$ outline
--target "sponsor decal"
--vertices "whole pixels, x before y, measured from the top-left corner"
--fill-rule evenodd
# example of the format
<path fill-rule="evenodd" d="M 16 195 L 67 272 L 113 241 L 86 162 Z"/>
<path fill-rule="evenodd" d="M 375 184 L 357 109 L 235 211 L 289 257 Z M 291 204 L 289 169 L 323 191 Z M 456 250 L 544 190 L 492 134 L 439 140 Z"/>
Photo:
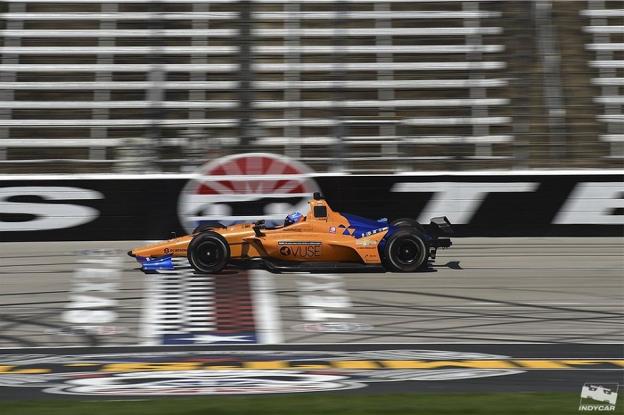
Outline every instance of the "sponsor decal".
<path fill-rule="evenodd" d="M 491 193 L 534 192 L 540 183 L 528 182 L 494 183 L 486 182 L 472 183 L 440 182 L 425 183 L 403 182 L 394 184 L 392 192 L 422 192 L 433 193 L 433 197 L 418 217 L 418 222 L 427 223 L 433 217 L 444 215 L 454 224 L 465 224 L 469 222 L 477 211 L 486 197 Z"/>
<path fill-rule="evenodd" d="M 578 183 L 575 187 L 573 191 L 569 196 L 553 221 L 554 224 L 589 224 L 620 225 L 624 224 L 624 181 L 616 182 L 604 182 L 596 183 L 586 182 Z"/>
<path fill-rule="evenodd" d="M 278 241 L 278 245 L 305 245 L 320 246 L 322 243 L 318 241 Z"/>
<path fill-rule="evenodd" d="M 147 175 L 134 177 L 112 176 L 105 179 L 47 179 L 36 176 L 18 179 L 4 177 L 0 189 L 0 231 L 6 241 L 55 240 L 116 240 L 161 239 L 170 232 L 190 232 L 199 222 L 215 220 L 225 224 L 265 219 L 269 224 L 282 223 L 287 214 L 297 211 L 307 212 L 307 202 L 314 191 L 321 191 L 337 210 L 370 218 L 385 216 L 392 218 L 412 217 L 424 223 L 437 216 L 447 216 L 453 224 L 457 236 L 621 236 L 624 223 L 624 184 L 621 171 L 540 172 L 521 174 L 475 172 L 439 176 L 414 173 L 391 175 L 317 175 L 306 166 L 287 158 L 270 154 L 244 154 L 215 160 L 193 175 Z M 336 234 L 355 235 L 354 229 L 336 226 Z"/>
<path fill-rule="evenodd" d="M 321 256 L 322 252 L 321 247 L 321 242 L 315 241 L 278 241 L 278 243 L 281 247 L 279 251 L 282 256 L 290 256 L 300 258 L 310 258 L 317 257 Z"/>
<path fill-rule="evenodd" d="M 77 227 L 94 221 L 101 213 L 94 208 L 79 204 L 59 203 L 59 201 L 74 201 L 103 199 L 105 195 L 95 190 L 63 186 L 25 186 L 21 187 L 0 187 L 0 232 L 39 231 Z"/>
<path fill-rule="evenodd" d="M 317 257 L 321 256 L 321 246 L 295 246 L 291 248 L 291 254 L 293 257 L 304 258 L 308 258 Z"/>
<path fill-rule="evenodd" d="M 329 229 L 329 233 L 336 233 L 336 227 L 334 226 L 330 226 Z"/>
<path fill-rule="evenodd" d="M 579 411 L 615 411 L 619 385 L 609 383 L 605 384 L 593 383 L 585 383 L 582 388 L 581 393 L 579 407 Z"/>
<path fill-rule="evenodd" d="M 357 247 L 366 248 L 372 248 L 376 247 L 378 243 L 377 242 L 376 240 L 358 239 L 356 241 L 356 245 Z"/>
<path fill-rule="evenodd" d="M 388 227 L 383 227 L 381 228 L 375 229 L 370 231 L 364 232 L 360 234 L 360 237 L 364 237 L 369 236 L 376 234 L 380 232 L 387 231 L 388 229 Z"/>
<path fill-rule="evenodd" d="M 527 193 L 526 201 L 531 201 L 530 193 L 539 193 L 540 184 L 550 190 L 543 198 L 552 198 L 552 192 L 549 188 L 551 184 L 547 179 L 541 183 L 536 182 L 400 182 L 393 185 L 392 192 L 407 193 L 433 193 L 432 198 L 420 213 L 418 220 L 423 223 L 427 223 L 430 218 L 443 215 L 448 217 L 454 225 L 463 224 L 470 224 L 488 196 L 494 194 Z M 624 190 L 624 182 L 580 182 L 576 184 L 570 194 L 557 196 L 563 199 L 554 218 L 547 216 L 549 223 L 570 225 L 583 224 L 624 225 L 624 217 L 621 213 L 624 208 L 624 199 L 620 196 Z M 529 204 L 532 208 L 539 207 L 546 214 L 546 209 Z"/>
<path fill-rule="evenodd" d="M 266 153 L 252 153 L 230 156 L 218 159 L 203 166 L 195 177 L 187 183 L 178 199 L 178 215 L 183 226 L 189 234 L 195 226 L 203 221 L 218 221 L 224 224 L 265 219 L 269 223 L 283 222 L 286 216 L 295 211 L 307 211 L 307 201 L 312 193 L 321 190 L 313 178 L 313 171 L 303 164 L 287 157 Z"/>
<path fill-rule="evenodd" d="M 170 248 L 168 247 L 163 249 L 163 253 L 166 254 L 170 254 L 177 253 L 186 252 L 186 249 L 182 248 Z"/>

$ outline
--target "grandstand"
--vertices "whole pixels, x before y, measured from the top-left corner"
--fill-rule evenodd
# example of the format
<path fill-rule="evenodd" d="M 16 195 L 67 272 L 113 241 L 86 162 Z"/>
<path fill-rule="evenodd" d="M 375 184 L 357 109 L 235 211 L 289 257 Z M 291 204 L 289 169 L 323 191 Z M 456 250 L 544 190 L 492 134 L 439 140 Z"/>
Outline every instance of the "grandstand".
<path fill-rule="evenodd" d="M 595 0 L 573 2 L 527 1 L 313 0 L 193 0 L 5 0 L 1 6 L 0 119 L 0 172 L 40 172 L 178 171 L 219 155 L 245 151 L 271 151 L 295 157 L 320 170 L 336 169 L 356 172 L 443 169 L 552 167 L 618 167 L 624 154 L 622 77 L 623 45 L 621 19 L 624 13 L 619 2 Z"/>
<path fill-rule="evenodd" d="M 587 9 L 582 10 L 582 15 L 589 19 L 589 24 L 584 27 L 585 32 L 591 35 L 591 43 L 587 43 L 587 48 L 595 57 L 588 63 L 598 72 L 591 80 L 592 84 L 600 88 L 600 94 L 594 98 L 594 102 L 602 106 L 603 111 L 598 117 L 598 121 L 602 124 L 600 130 L 600 139 L 611 144 L 609 157 L 619 159 L 624 158 L 624 117 L 621 112 L 624 105 L 624 97 L 621 93 L 624 82 L 624 24 L 624 9 L 607 8 L 607 2 L 603 0 L 590 0 Z M 621 2 L 619 6 L 624 6 Z"/>

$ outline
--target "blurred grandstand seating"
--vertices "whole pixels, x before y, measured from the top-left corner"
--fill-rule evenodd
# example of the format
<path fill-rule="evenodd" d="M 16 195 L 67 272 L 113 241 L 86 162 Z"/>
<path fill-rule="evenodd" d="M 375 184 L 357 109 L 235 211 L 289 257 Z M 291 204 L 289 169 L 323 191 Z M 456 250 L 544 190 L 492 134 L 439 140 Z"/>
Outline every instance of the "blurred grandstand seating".
<path fill-rule="evenodd" d="M 592 36 L 591 42 L 587 46 L 588 50 L 595 54 L 595 59 L 590 61 L 590 66 L 598 70 L 598 76 L 591 79 L 592 83 L 600 88 L 600 96 L 594 97 L 594 102 L 603 106 L 604 110 L 603 114 L 598 115 L 598 120 L 605 126 L 601 128 L 601 139 L 611 144 L 611 157 L 620 159 L 624 158 L 624 117 L 621 112 L 624 105 L 624 97 L 620 92 L 624 84 L 623 70 L 624 66 L 624 18 L 624 9 L 606 9 L 606 2 L 602 0 L 589 0 L 587 9 L 582 11 L 582 15 L 590 19 L 590 24 L 584 27 L 585 31 Z M 624 7 L 624 2 L 619 4 Z"/>
<path fill-rule="evenodd" d="M 149 152 L 154 157 L 140 157 L 144 170 L 177 170 L 201 161 L 196 155 L 203 150 L 207 158 L 242 151 L 272 151 L 298 158 L 321 170 L 375 171 L 533 167 L 618 167 L 624 154 L 622 79 L 623 45 L 621 19 L 624 13 L 617 2 L 596 0 L 578 2 L 367 0 L 258 0 L 252 1 L 204 0 L 5 0 L 1 6 L 0 119 L 0 172 L 90 171 L 105 172 L 128 168 L 127 152 Z"/>

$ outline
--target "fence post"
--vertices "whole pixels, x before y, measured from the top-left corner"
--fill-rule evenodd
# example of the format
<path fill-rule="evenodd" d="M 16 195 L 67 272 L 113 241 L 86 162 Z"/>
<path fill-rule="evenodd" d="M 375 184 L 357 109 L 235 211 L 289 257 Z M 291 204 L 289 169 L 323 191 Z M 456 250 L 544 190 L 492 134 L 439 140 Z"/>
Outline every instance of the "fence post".
<path fill-rule="evenodd" d="M 151 122 L 147 134 L 151 140 L 155 149 L 159 151 L 162 145 L 162 139 L 161 122 L 166 116 L 162 107 L 162 103 L 164 96 L 163 85 L 166 79 L 166 74 L 162 65 L 162 49 L 164 45 L 164 39 L 162 31 L 164 28 L 164 22 L 161 17 L 163 10 L 163 5 L 160 0 L 153 0 L 150 4 L 150 9 L 151 13 L 149 25 L 150 29 L 150 40 L 151 52 L 149 57 L 150 67 L 148 78 L 150 84 L 147 93 L 147 97 L 149 102 L 149 106 L 147 110 L 148 118 Z M 160 161 L 160 153 L 157 160 Z"/>
<path fill-rule="evenodd" d="M 346 74 L 343 68 L 345 56 L 343 53 L 343 47 L 348 43 L 347 22 L 345 18 L 349 7 L 346 1 L 339 0 L 334 2 L 335 24 L 335 28 L 333 41 L 334 61 L 333 77 L 334 84 L 333 113 L 332 117 L 334 120 L 334 136 L 336 140 L 333 156 L 332 169 L 338 171 L 344 170 L 345 166 L 345 159 L 344 138 L 347 133 L 347 128 L 344 123 L 344 82 Z"/>
<path fill-rule="evenodd" d="M 560 162 L 566 157 L 566 132 L 565 122 L 566 112 L 564 106 L 563 90 L 561 84 L 561 58 L 552 17 L 552 4 L 550 0 L 540 0 L 534 4 L 537 33 L 536 35 L 538 52 L 542 64 L 543 86 L 542 91 L 548 124 L 548 130 L 550 146 L 550 155 L 552 160 Z"/>
<path fill-rule="evenodd" d="M 253 112 L 252 105 L 253 101 L 252 76 L 252 62 L 253 58 L 252 45 L 252 1 L 246 0 L 239 1 L 239 36 L 238 40 L 239 50 L 238 60 L 239 64 L 239 126 L 240 145 L 245 146 L 251 144 L 254 137 L 253 118 Z"/>

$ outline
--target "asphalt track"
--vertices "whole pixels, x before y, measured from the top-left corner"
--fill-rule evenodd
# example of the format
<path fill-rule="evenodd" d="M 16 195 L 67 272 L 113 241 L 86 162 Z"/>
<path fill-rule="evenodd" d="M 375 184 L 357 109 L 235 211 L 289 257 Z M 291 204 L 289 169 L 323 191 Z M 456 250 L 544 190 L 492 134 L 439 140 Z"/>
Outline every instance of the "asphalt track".
<path fill-rule="evenodd" d="M 124 252 L 141 242 L 4 243 L 0 245 L 0 347 L 7 349 L 0 359 L 0 365 L 16 366 L 25 354 L 103 353 L 104 349 L 93 346 L 124 346 L 113 352 L 122 356 L 136 350 L 137 345 L 157 346 L 172 340 L 192 343 L 179 346 L 165 346 L 165 350 L 243 350 L 254 347 L 267 350 L 320 351 L 328 347 L 337 354 L 374 348 L 379 354 L 369 359 L 386 359 L 384 351 L 408 348 L 412 351 L 398 360 L 418 360 L 424 350 L 441 350 L 452 354 L 435 358 L 464 359 L 450 352 L 484 353 L 483 359 L 595 359 L 619 360 L 624 359 L 624 240 L 620 238 L 469 238 L 456 240 L 453 248 L 441 252 L 429 272 L 411 274 L 345 273 L 294 273 L 272 274 L 265 271 L 230 271 L 214 278 L 190 280 L 185 273 L 144 276 Z M 512 361 L 513 375 L 447 380 L 371 382 L 355 391 L 538 390 L 578 390 L 584 382 L 624 383 L 621 365 L 599 362 L 532 369 Z M 25 387 L 2 388 L 1 398 L 26 396 Z M 183 326 L 188 330 L 184 337 L 167 335 Z M 3 374 L 1 379 L 18 379 L 17 373 Z M 37 373 L 23 372 L 21 380 Z M 89 347 L 78 351 L 67 346 Z M 405 374 L 413 379 L 412 367 Z M 247 345 L 252 340 L 263 345 Z M 487 370 L 477 364 L 476 371 Z"/>

